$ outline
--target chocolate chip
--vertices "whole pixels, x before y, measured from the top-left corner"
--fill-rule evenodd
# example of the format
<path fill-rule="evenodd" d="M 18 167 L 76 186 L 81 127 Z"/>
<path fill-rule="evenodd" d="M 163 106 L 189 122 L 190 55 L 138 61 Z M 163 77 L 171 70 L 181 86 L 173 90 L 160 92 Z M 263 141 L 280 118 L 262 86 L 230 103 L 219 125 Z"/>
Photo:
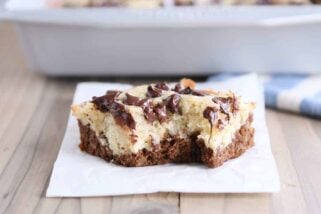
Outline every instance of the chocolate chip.
<path fill-rule="evenodd" d="M 167 120 L 166 107 L 164 103 L 160 103 L 156 105 L 153 110 L 154 110 L 155 114 L 156 114 L 157 118 L 158 119 L 160 123 L 166 122 Z"/>
<path fill-rule="evenodd" d="M 144 99 L 140 101 L 139 105 L 142 107 L 144 114 L 145 119 L 150 123 L 154 122 L 156 119 L 156 115 L 154 111 L 153 112 L 152 103 L 149 99 Z"/>
<path fill-rule="evenodd" d="M 203 117 L 207 119 L 208 119 L 209 123 L 210 121 L 211 126 L 212 126 L 217 118 L 217 113 L 218 109 L 214 107 L 208 107 L 204 110 L 203 115 Z"/>
<path fill-rule="evenodd" d="M 218 115 L 217 114 L 218 109 L 214 107 L 208 107 L 204 110 L 203 115 L 203 117 L 207 119 L 208 119 L 209 122 L 211 127 L 210 136 L 208 140 L 210 143 L 210 139 L 212 138 L 212 131 L 213 125 L 215 121 L 216 120 Z"/>
<path fill-rule="evenodd" d="M 115 98 L 119 95 L 120 91 L 108 91 L 105 96 L 97 97 L 93 97 L 92 103 L 94 103 L 95 107 L 102 112 L 110 112 L 113 116 L 117 124 L 121 126 L 126 126 L 131 129 L 135 129 L 136 125 L 136 124 L 132 116 L 129 112 L 127 112 L 125 108 L 122 104 L 115 102 Z"/>
<path fill-rule="evenodd" d="M 233 101 L 233 106 L 232 104 L 233 108 L 232 112 L 234 113 L 234 112 L 239 110 L 239 104 L 238 99 L 235 95 Z"/>
<path fill-rule="evenodd" d="M 166 101 L 167 102 L 166 106 L 171 113 L 178 113 L 179 111 L 179 104 L 181 97 L 179 95 L 175 94 L 174 94 L 170 96 L 169 96 Z"/>
<path fill-rule="evenodd" d="M 123 104 L 117 103 L 118 102 L 113 102 L 110 106 L 109 112 L 110 110 L 110 112 L 113 116 L 117 124 L 121 126 L 126 126 L 130 128 L 131 129 L 135 129 L 136 127 L 136 123 L 132 116 L 129 112 L 127 112 Z"/>
<path fill-rule="evenodd" d="M 119 91 L 107 91 L 105 95 L 103 96 L 97 97 L 93 97 L 91 102 L 94 103 L 95 107 L 102 112 L 106 112 L 109 111 L 110 105 L 121 92 Z"/>
<path fill-rule="evenodd" d="M 104 96 L 98 97 L 93 97 L 92 101 L 90 102 L 94 103 L 95 107 L 102 112 L 108 112 L 109 108 L 110 102 L 107 98 L 105 94 Z"/>
<path fill-rule="evenodd" d="M 138 102 L 138 106 L 143 107 L 150 105 L 151 100 L 147 98 L 143 99 L 142 99 Z"/>
<path fill-rule="evenodd" d="M 169 90 L 169 88 L 165 82 L 162 82 L 158 83 L 154 86 L 157 88 L 164 90 Z"/>
<path fill-rule="evenodd" d="M 148 86 L 146 96 L 150 98 L 158 97 L 162 94 L 162 90 L 158 88 L 152 86 Z"/>
<path fill-rule="evenodd" d="M 110 90 L 106 92 L 106 99 L 109 101 L 107 102 L 111 102 L 114 101 L 117 96 L 122 92 L 120 91 L 114 90 Z"/>
<path fill-rule="evenodd" d="M 208 95 L 206 92 L 199 90 L 193 90 L 191 94 L 197 96 L 203 96 Z"/>
<path fill-rule="evenodd" d="M 133 96 L 127 93 L 126 94 L 126 99 L 122 102 L 127 105 L 131 105 L 138 106 L 140 101 L 139 97 Z"/>
<path fill-rule="evenodd" d="M 176 92 L 179 92 L 182 88 L 180 83 L 177 83 L 174 88 L 173 90 Z"/>
<path fill-rule="evenodd" d="M 182 90 L 178 91 L 179 94 L 191 94 L 193 90 L 189 87 L 187 87 Z"/>
<path fill-rule="evenodd" d="M 239 109 L 239 105 L 236 97 L 234 96 L 232 97 L 215 97 L 211 100 L 215 103 L 220 105 L 220 111 L 226 115 L 228 120 L 230 119 L 230 115 L 229 112 L 231 112 L 233 113 Z"/>
<path fill-rule="evenodd" d="M 175 89 L 175 91 L 179 93 L 180 94 L 190 94 L 196 96 L 205 96 L 206 94 L 205 92 L 198 90 L 194 90 L 189 87 L 187 87 L 181 90 L 176 91 Z"/>
<path fill-rule="evenodd" d="M 149 123 L 153 123 L 156 119 L 156 115 L 153 110 L 154 109 L 147 107 L 149 108 L 144 108 L 144 115 L 146 119 Z"/>

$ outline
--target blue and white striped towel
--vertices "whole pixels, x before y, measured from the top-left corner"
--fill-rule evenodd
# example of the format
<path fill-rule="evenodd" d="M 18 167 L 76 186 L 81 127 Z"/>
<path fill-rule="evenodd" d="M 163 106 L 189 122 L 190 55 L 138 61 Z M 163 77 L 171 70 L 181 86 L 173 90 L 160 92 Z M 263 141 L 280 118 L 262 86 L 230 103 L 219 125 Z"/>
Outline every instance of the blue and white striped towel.
<path fill-rule="evenodd" d="M 264 85 L 265 103 L 267 107 L 285 110 L 299 113 L 305 115 L 317 118 L 321 118 L 321 75 L 316 75 L 312 76 L 297 74 L 274 74 L 270 75 L 262 75 L 258 77 Z M 219 74 L 209 77 L 207 81 L 222 81 L 233 78 L 238 78 L 245 74 L 229 73 Z"/>

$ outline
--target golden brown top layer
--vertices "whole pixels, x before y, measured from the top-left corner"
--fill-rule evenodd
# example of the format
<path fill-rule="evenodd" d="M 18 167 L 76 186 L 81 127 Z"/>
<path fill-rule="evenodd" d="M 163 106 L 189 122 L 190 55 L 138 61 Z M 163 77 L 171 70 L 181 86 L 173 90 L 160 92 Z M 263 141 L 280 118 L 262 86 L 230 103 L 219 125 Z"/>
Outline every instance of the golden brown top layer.
<path fill-rule="evenodd" d="M 210 106 L 205 109 L 203 113 L 204 118 L 208 119 L 208 120 L 212 126 L 217 121 L 217 126 L 223 128 L 224 126 L 230 118 L 230 113 L 233 113 L 238 110 L 238 103 L 237 98 L 234 94 L 226 97 L 226 94 L 221 94 L 221 96 L 213 96 L 214 94 L 219 95 L 217 92 L 208 90 L 196 90 L 195 87 L 196 86 L 195 82 L 189 79 L 183 79 L 172 88 L 164 82 L 142 86 L 124 92 L 111 90 L 112 91 L 107 91 L 105 95 L 98 97 L 93 97 L 91 102 L 95 105 L 96 109 L 102 112 L 110 112 L 114 117 L 117 123 L 122 126 L 126 126 L 131 129 L 135 129 L 136 124 L 131 114 L 125 108 L 126 105 L 135 106 L 142 108 L 146 120 L 150 123 L 153 123 L 156 119 L 161 123 L 168 121 L 168 114 L 176 114 L 174 113 L 182 114 L 179 108 L 179 104 L 181 99 L 181 95 L 202 96 L 212 96 L 212 102 L 218 105 L 217 107 Z M 218 119 L 217 112 L 219 111 L 226 115 L 225 119 Z M 146 90 L 137 90 L 137 88 L 141 88 L 142 87 Z M 153 101 L 157 99 L 161 101 L 154 103 Z"/>

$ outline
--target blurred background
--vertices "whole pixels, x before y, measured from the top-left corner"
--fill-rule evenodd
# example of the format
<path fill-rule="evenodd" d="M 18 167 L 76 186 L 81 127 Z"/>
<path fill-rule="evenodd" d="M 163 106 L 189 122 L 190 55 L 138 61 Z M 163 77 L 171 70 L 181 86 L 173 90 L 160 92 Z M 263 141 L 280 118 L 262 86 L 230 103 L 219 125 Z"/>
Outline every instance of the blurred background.
<path fill-rule="evenodd" d="M 9 68 L 13 66 L 24 66 L 29 71 L 18 75 L 34 76 L 42 80 L 67 79 L 74 82 L 91 80 L 106 81 L 120 81 L 136 83 L 161 79 L 170 81 L 188 76 L 197 80 L 208 81 L 222 80 L 253 72 L 258 73 L 265 91 L 266 107 L 290 111 L 317 118 L 321 117 L 320 80 L 318 75 L 321 70 L 321 7 L 318 0 L 147 0 L 0 0 L 1 36 L 1 49 L 3 56 L 1 66 L 7 63 Z"/>

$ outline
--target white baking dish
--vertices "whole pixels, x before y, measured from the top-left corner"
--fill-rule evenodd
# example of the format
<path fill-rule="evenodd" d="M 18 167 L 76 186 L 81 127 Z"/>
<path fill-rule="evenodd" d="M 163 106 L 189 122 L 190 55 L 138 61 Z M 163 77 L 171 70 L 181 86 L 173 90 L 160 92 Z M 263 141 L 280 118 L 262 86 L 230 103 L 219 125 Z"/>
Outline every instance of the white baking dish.
<path fill-rule="evenodd" d="M 19 6 L 15 0 L 13 4 L 7 4 L 6 12 L 2 13 L 3 18 L 13 21 L 18 33 L 24 51 L 32 70 L 52 75 L 162 75 L 175 74 L 179 75 L 194 74 L 206 74 L 216 72 L 254 71 L 263 72 L 299 72 L 312 73 L 321 72 L 321 6 L 257 6 L 178 8 L 143 10 L 117 9 L 59 9 L 51 10 L 26 4 L 29 8 Z"/>

